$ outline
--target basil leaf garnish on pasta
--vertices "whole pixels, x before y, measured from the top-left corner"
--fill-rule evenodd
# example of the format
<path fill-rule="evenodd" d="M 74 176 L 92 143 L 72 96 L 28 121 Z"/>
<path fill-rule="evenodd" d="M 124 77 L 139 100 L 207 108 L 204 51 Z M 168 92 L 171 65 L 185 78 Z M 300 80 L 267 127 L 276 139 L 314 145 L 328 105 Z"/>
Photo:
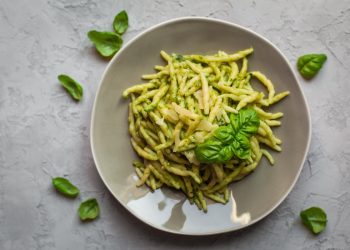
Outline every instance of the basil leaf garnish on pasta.
<path fill-rule="evenodd" d="M 214 132 L 213 136 L 208 139 L 203 143 L 198 145 L 195 150 L 196 158 L 202 163 L 227 163 L 232 157 L 236 157 L 240 159 L 247 159 L 251 156 L 250 149 L 250 136 L 258 131 L 260 123 L 256 110 L 249 108 L 251 109 L 241 109 L 237 115 L 231 115 L 231 122 L 229 125 L 220 127 Z"/>

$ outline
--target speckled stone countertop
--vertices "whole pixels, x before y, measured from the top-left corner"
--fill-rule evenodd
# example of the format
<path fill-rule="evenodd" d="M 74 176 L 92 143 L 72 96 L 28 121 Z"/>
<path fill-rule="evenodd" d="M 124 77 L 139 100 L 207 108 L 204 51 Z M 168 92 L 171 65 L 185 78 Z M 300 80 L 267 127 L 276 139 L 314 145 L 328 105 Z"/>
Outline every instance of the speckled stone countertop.
<path fill-rule="evenodd" d="M 350 1 L 299 0 L 295 1 L 246 1 L 178 0 L 170 1 L 104 0 L 1 0 L 0 5 L 0 250 L 41 249 L 208 249 L 334 249 L 350 249 L 350 84 L 349 80 L 350 62 Z M 99 57 L 85 35 L 91 29 L 110 30 L 114 15 L 124 8 L 129 14 L 130 26 L 123 38 L 127 41 L 148 27 L 171 18 L 196 15 L 224 19 L 247 27 L 266 37 L 276 44 L 294 66 L 298 56 L 306 53 L 321 52 L 328 54 L 328 59 L 322 71 L 311 82 L 299 78 L 311 110 L 313 131 L 310 151 L 298 182 L 286 200 L 264 220 L 246 229 L 237 232 L 198 238 L 173 235 L 153 229 L 134 218 L 108 192 L 97 173 L 90 150 L 89 129 L 91 110 L 98 83 L 107 62 Z M 300 224 L 299 211 L 313 205 L 323 207 L 328 214 L 329 222 L 325 232 L 315 237 Z M 60 196 L 52 189 L 50 176 L 67 175 L 82 191 L 81 198 L 71 200 Z M 100 203 L 101 215 L 99 219 L 90 223 L 80 223 L 76 211 L 81 199 L 95 196 Z M 59 73 L 66 73 L 83 83 L 85 94 L 82 102 L 76 104 L 60 86 L 56 78 Z"/>

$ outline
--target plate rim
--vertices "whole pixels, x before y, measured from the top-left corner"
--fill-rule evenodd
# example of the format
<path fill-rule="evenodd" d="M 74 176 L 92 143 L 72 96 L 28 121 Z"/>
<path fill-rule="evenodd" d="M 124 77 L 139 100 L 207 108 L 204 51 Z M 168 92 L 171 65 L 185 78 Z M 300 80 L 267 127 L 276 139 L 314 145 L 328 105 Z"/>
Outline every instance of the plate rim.
<path fill-rule="evenodd" d="M 183 235 L 202 236 L 219 234 L 237 231 L 250 226 L 262 220 L 277 208 L 288 196 L 294 187 L 299 177 L 305 163 L 310 147 L 312 131 L 312 124 L 309 106 L 306 98 L 296 74 L 286 56 L 282 53 L 278 47 L 269 40 L 256 32 L 250 29 L 232 22 L 214 18 L 195 16 L 187 16 L 183 17 L 180 17 L 167 20 L 154 25 L 144 30 L 128 41 L 112 58 L 108 63 L 100 78 L 94 99 L 91 115 L 90 128 L 90 146 L 95 166 L 100 177 L 109 191 L 113 196 L 125 209 L 139 220 L 155 229 L 166 232 L 178 235 Z M 234 228 L 204 232 L 192 233 L 188 233 L 161 227 L 150 222 L 144 220 L 137 214 L 127 207 L 127 205 L 120 201 L 113 192 L 104 177 L 101 169 L 97 162 L 97 158 L 94 147 L 94 125 L 97 100 L 101 89 L 101 87 L 107 73 L 111 67 L 118 58 L 122 51 L 126 50 L 133 42 L 139 39 L 146 34 L 160 27 L 183 21 L 190 21 L 192 20 L 217 23 L 226 25 L 246 31 L 261 39 L 267 43 L 277 51 L 290 69 L 293 77 L 301 94 L 301 96 L 305 103 L 308 122 L 309 125 L 307 130 L 308 134 L 307 143 L 302 160 L 297 173 L 292 183 L 278 202 L 264 213 L 247 224 L 238 226 Z"/>

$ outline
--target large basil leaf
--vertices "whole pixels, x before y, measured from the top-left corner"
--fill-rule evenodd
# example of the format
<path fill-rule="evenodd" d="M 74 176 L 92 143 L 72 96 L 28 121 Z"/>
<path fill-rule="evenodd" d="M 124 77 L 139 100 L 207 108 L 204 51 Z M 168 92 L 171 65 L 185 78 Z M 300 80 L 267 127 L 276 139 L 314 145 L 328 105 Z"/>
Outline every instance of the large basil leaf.
<path fill-rule="evenodd" d="M 99 214 L 99 207 L 98 203 L 96 199 L 92 198 L 93 199 L 89 199 L 81 203 L 79 208 L 78 210 L 79 216 L 81 220 L 91 220 L 96 218 Z"/>
<path fill-rule="evenodd" d="M 235 136 L 234 140 L 232 144 L 233 149 L 236 156 L 241 159 L 246 159 L 250 157 L 250 139 L 249 141 L 251 135 L 257 132 L 260 125 L 260 121 L 257 112 L 253 109 L 245 109 L 240 111 L 236 116 L 232 115 L 230 117 L 231 123 Z"/>
<path fill-rule="evenodd" d="M 203 143 L 198 145 L 195 150 L 196 157 L 200 162 L 205 163 L 223 163 L 229 161 L 233 156 L 233 151 L 231 145 L 233 138 L 233 131 L 231 126 L 220 126 L 214 133 L 212 137 L 207 140 Z"/>
<path fill-rule="evenodd" d="M 127 30 L 128 26 L 128 16 L 125 10 L 124 10 L 120 12 L 115 16 L 113 23 L 114 30 L 119 34 L 122 35 Z"/>
<path fill-rule="evenodd" d="M 322 209 L 318 207 L 310 207 L 300 213 L 300 216 L 304 225 L 312 232 L 315 234 L 317 234 L 323 231 L 326 226 L 327 222 L 327 216 L 323 209 Z"/>
<path fill-rule="evenodd" d="M 195 148 L 195 155 L 198 160 L 203 163 L 224 163 L 230 160 L 234 156 L 241 159 L 246 159 L 250 157 L 250 136 L 258 131 L 260 123 L 258 115 L 255 110 L 251 108 L 247 108 L 239 111 L 237 115 L 232 114 L 230 118 L 231 124 L 226 126 L 222 126 L 217 129 L 211 137 Z"/>
<path fill-rule="evenodd" d="M 299 58 L 297 62 L 297 66 L 298 70 L 303 77 L 309 79 L 310 79 L 315 76 L 322 67 L 324 63 L 327 59 L 327 56 L 324 54 L 309 54 L 299 57 Z"/>
<path fill-rule="evenodd" d="M 62 74 L 58 76 L 58 80 L 59 80 L 61 84 L 71 96 L 71 97 L 77 101 L 80 101 L 83 95 L 83 89 L 81 85 L 73 79 L 67 75 Z"/>
<path fill-rule="evenodd" d="M 65 178 L 61 177 L 57 177 L 52 179 L 52 183 L 56 190 L 64 195 L 68 197 L 76 197 L 79 193 L 79 189 L 75 186 L 68 180 Z"/>
<path fill-rule="evenodd" d="M 93 42 L 97 50 L 102 56 L 107 57 L 113 56 L 116 52 L 118 52 L 122 45 L 123 41 L 121 37 L 117 34 L 112 32 L 101 32 L 94 30 L 88 32 L 88 36 L 91 41 L 92 42 Z"/>

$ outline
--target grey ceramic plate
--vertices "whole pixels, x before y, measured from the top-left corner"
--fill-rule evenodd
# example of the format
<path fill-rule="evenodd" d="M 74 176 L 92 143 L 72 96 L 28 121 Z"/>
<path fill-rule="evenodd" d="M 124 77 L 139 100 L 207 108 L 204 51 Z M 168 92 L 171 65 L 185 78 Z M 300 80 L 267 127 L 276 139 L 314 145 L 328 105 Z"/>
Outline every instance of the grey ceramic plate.
<path fill-rule="evenodd" d="M 243 27 L 223 21 L 213 19 L 192 17 L 172 20 L 157 25 L 147 30 L 128 43 L 110 62 L 102 77 L 94 103 L 91 126 L 91 146 L 97 169 L 103 181 L 110 191 L 125 208 L 142 221 L 158 229 L 174 233 L 193 235 L 208 235 L 236 230 L 255 223 L 269 214 L 284 200 L 294 185 L 302 168 L 310 142 L 310 118 L 306 102 L 293 70 L 283 55 L 271 42 L 259 35 Z M 225 205 L 209 203 L 207 213 L 198 210 L 196 206 L 190 205 L 182 193 L 163 188 L 153 193 L 149 192 L 147 188 L 135 188 L 135 182 L 137 181 L 132 164 L 136 156 L 130 144 L 128 131 L 127 112 L 128 100 L 122 99 L 121 94 L 124 89 L 141 81 L 140 75 L 152 72 L 154 65 L 164 63 L 159 56 L 160 50 L 183 54 L 195 53 L 208 54 L 221 50 L 231 53 L 251 46 L 256 50 L 253 55 L 249 57 L 250 69 L 263 71 L 273 82 L 277 92 L 289 90 L 291 95 L 269 110 L 284 112 L 283 123 L 275 132 L 283 141 L 283 153 L 272 153 L 277 163 L 272 168 L 264 159 L 253 174 L 240 181 L 231 185 L 232 195 L 229 203 Z"/>

